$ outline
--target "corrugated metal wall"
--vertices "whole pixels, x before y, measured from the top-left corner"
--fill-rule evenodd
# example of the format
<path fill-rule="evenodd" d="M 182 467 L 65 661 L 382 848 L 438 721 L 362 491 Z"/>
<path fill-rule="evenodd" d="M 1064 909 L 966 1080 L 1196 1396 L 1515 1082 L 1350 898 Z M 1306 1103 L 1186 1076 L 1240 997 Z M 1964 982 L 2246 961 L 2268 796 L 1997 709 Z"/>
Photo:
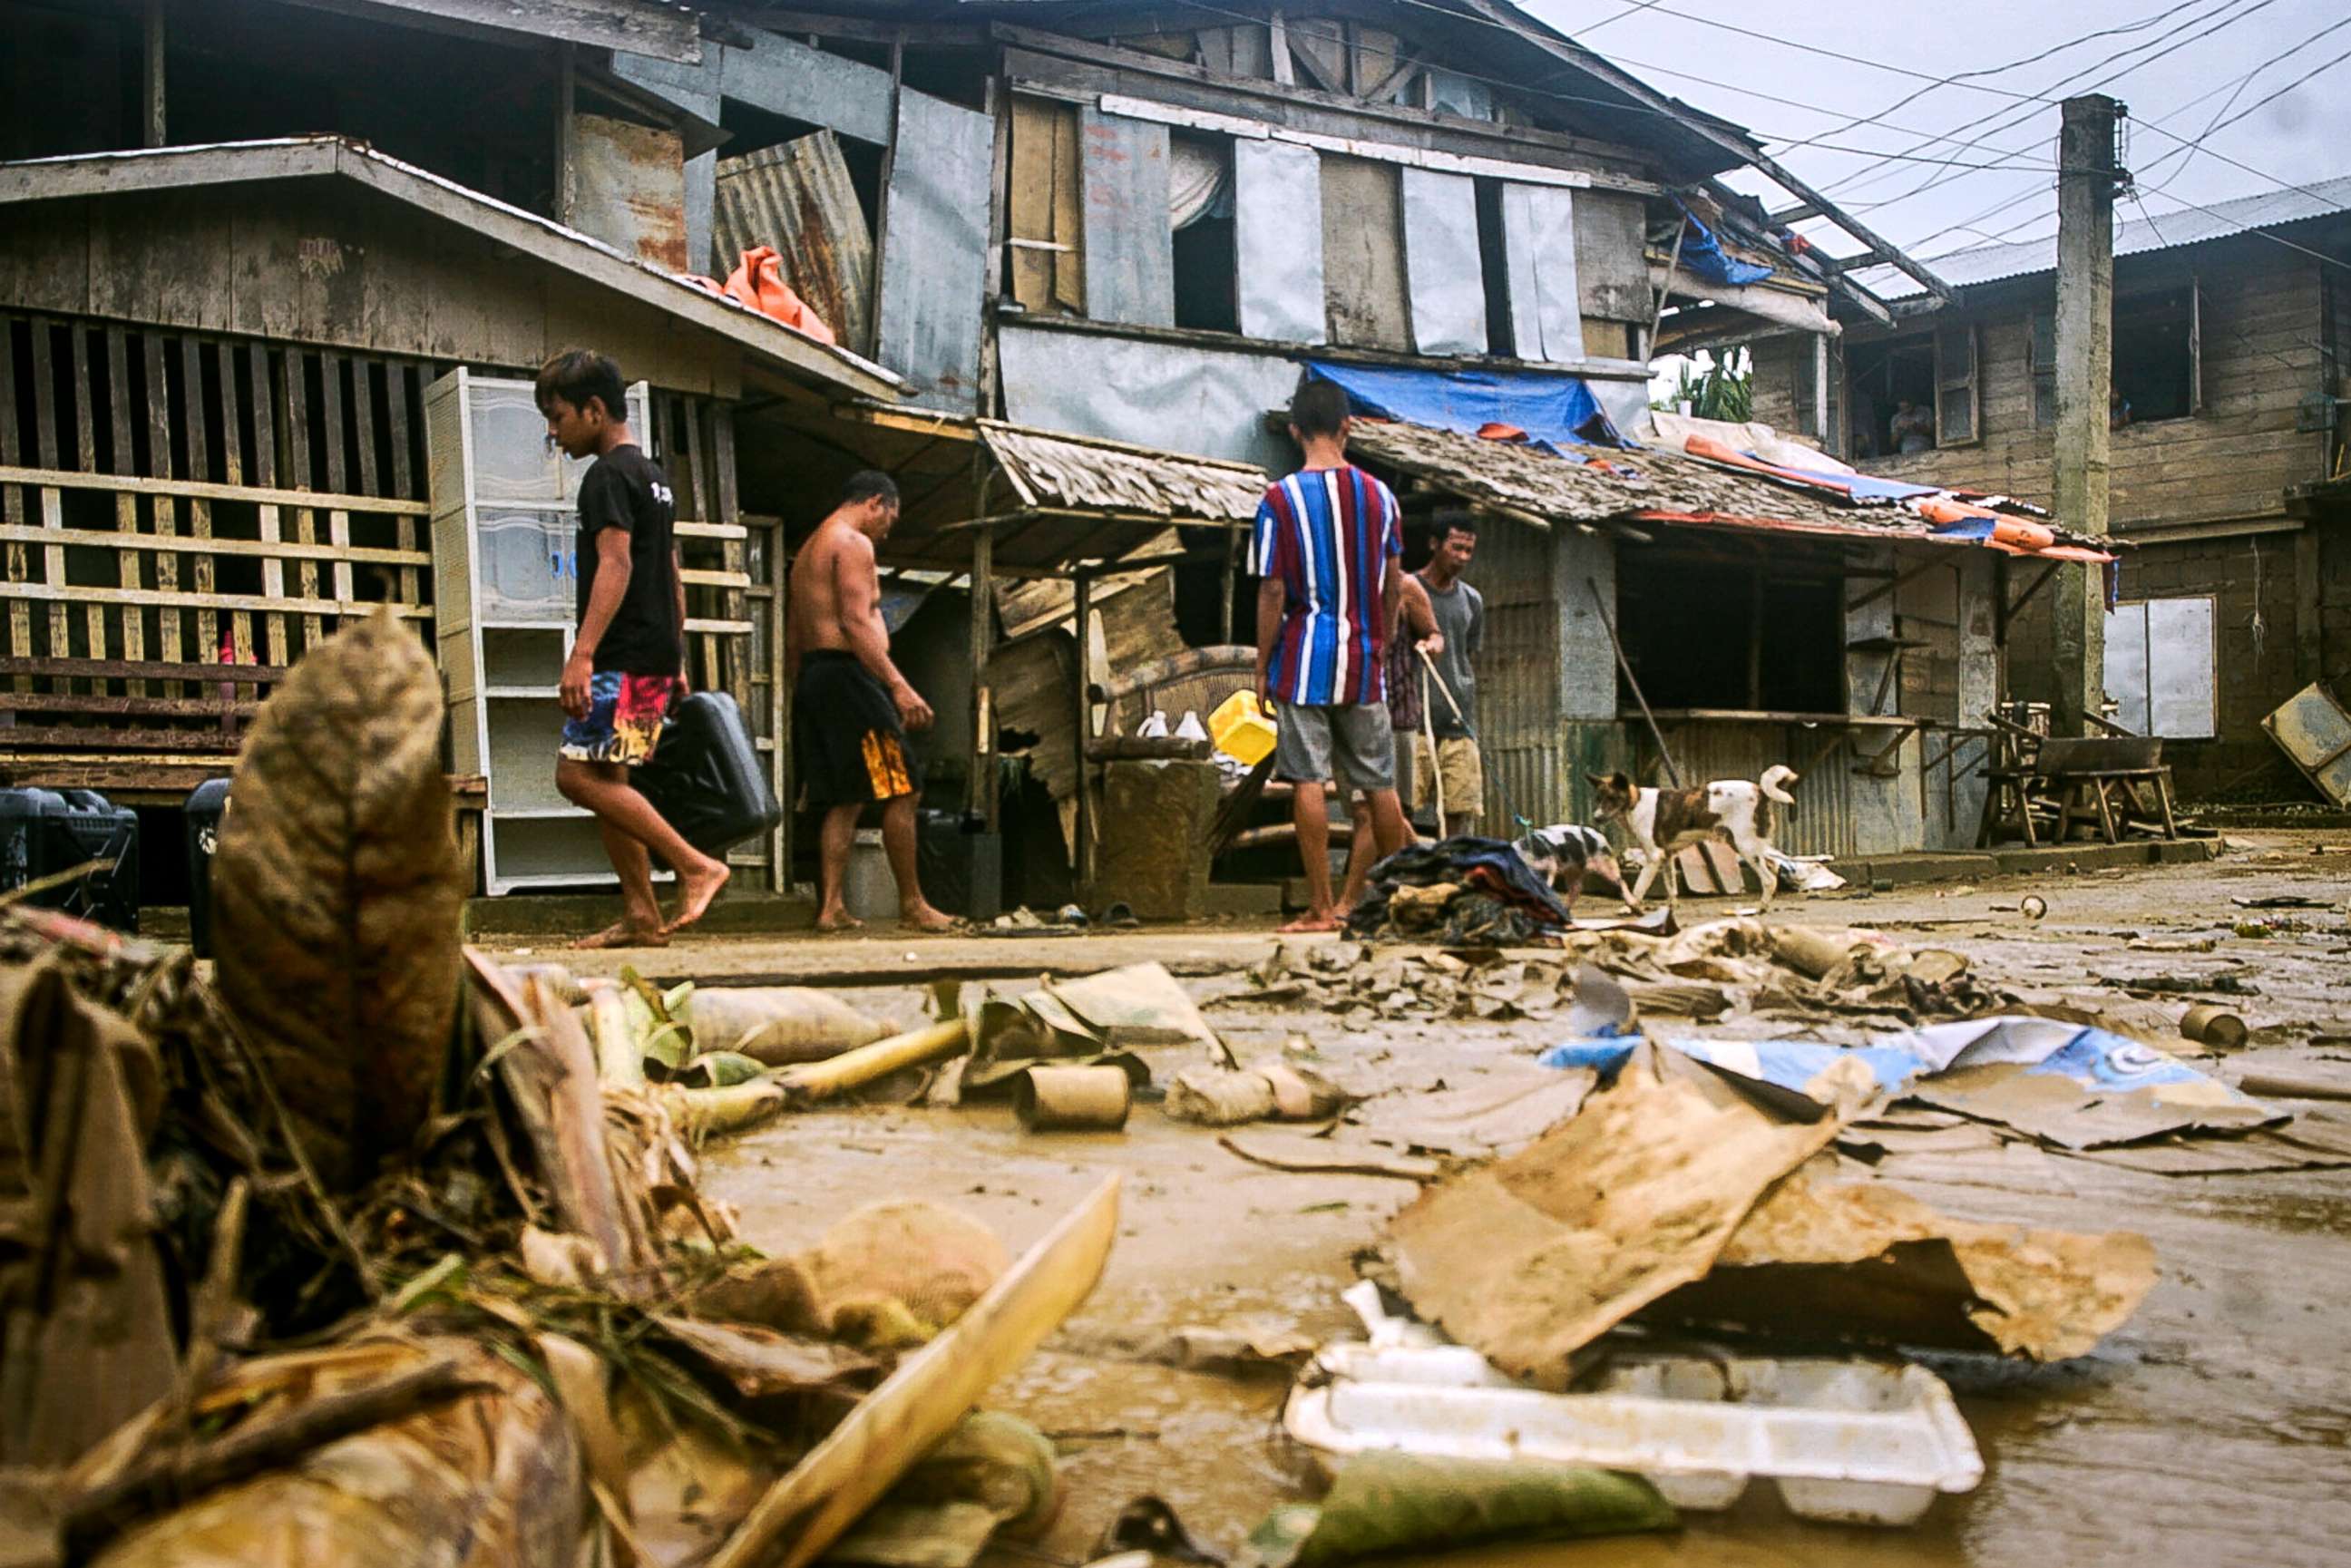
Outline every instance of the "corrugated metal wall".
<path fill-rule="evenodd" d="M 1516 816 L 1542 826 L 1562 819 L 1566 804 L 1562 776 L 1558 706 L 1560 650 L 1558 612 L 1552 594 L 1552 535 L 1505 519 L 1482 522 L 1478 555 L 1469 575 L 1486 599 L 1486 630 L 1479 670 L 1480 711 L 1479 720 L 1487 771 L 1486 832 L 1511 837 Z"/>

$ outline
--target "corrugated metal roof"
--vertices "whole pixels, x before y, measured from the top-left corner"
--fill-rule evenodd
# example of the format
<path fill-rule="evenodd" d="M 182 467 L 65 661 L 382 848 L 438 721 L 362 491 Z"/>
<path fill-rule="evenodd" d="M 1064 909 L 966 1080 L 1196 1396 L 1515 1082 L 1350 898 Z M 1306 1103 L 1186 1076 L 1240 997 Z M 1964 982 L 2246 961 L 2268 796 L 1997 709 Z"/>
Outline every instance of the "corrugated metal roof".
<path fill-rule="evenodd" d="M 2175 248 L 2351 211 L 2351 174 L 2287 189 L 2263 193 L 2212 204 L 2209 210 L 2183 210 L 2128 220 L 2116 226 L 2115 251 L 2116 257 Z M 1979 246 L 1929 258 L 1930 267 L 1949 284 L 1963 287 L 2054 271 L 2057 242 L 2053 235 L 2040 239 Z M 1887 301 L 1918 296 L 1924 290 L 1891 267 L 1873 267 L 1854 276 Z"/>

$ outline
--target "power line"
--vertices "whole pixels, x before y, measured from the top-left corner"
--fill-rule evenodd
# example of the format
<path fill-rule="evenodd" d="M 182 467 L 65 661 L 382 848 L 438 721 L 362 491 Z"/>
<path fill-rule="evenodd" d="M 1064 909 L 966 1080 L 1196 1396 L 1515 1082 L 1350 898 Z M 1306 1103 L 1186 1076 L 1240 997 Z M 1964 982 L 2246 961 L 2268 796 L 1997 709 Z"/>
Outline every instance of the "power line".
<path fill-rule="evenodd" d="M 1561 91 L 1503 78 L 1446 67 L 1447 73 L 1513 92 L 1531 95 L 1557 102 L 1588 105 L 1617 113 L 1643 114 L 1687 123 L 1693 112 Z M 2055 172 L 2054 162 L 1960 163 L 1953 160 L 1905 155 L 1905 161 L 1948 169 L 1972 171 Z M 1245 23 L 1257 24 L 1259 17 L 1201 0 L 1181 0 L 1187 8 Z M 1401 46 L 1392 51 L 1359 42 L 1357 48 L 1367 57 L 1399 64 L 1413 58 Z M 1430 0 L 1403 0 L 1460 20 L 1485 20 L 1465 16 Z M 1827 150 L 1873 157 L 1875 150 L 1822 144 Z M 1781 99 L 1785 104 L 1824 115 L 1834 112 L 1801 100 Z M 1788 140 L 1773 133 L 1746 127 L 1746 133 L 1771 141 Z M 1747 90 L 1715 82 L 1731 90 Z"/>
<path fill-rule="evenodd" d="M 1582 37 L 1635 14 L 1651 9 L 1659 4 L 1661 0 L 1634 0 L 1635 2 L 1583 29 L 1573 37 L 1579 41 Z"/>
<path fill-rule="evenodd" d="M 2223 0 L 2221 6 L 2158 38 L 2120 51 L 2064 78 L 2066 83 L 2137 52 L 2176 37 L 2178 41 L 2104 77 L 2089 86 L 2102 87 L 2206 38 L 2275 4 L 2278 0 L 2257 0 L 2231 15 L 2223 15 L 2244 0 Z M 1949 177 L 1930 177 L 1910 190 L 1855 210 L 1870 212 L 1949 183 Z M 2032 111 L 2022 110 L 1987 129 L 1980 138 L 1959 143 L 1954 152 L 1986 143 L 1997 133 L 2023 123 Z M 1833 192 L 1855 188 L 1855 177 L 1847 177 L 1830 188 Z M 2197 24 L 2210 24 L 2183 38 L 2178 36 Z M 2007 150 L 2001 150 L 2001 155 L 2016 155 Z M 1860 183 L 1873 183 L 1876 175 Z M 2053 91 L 2063 84 L 2052 84 Z"/>
<path fill-rule="evenodd" d="M 2069 70 L 2046 89 L 2053 94 L 2072 92 L 2095 73 L 2131 54 L 2174 40 L 2198 25 L 2209 26 L 2230 12 L 2264 0 L 2192 0 L 2191 5 L 2212 5 L 2212 8 L 2150 39 L 2124 48 L 2086 66 Z M 1936 139 L 1958 151 L 1991 144 L 1996 136 L 2028 120 L 2038 107 L 2029 103 L 2020 108 L 1996 111 L 1991 117 L 1964 122 Z M 1858 190 L 1886 177 L 1874 164 L 1837 178 L 1827 189 L 1833 193 Z M 1907 192 L 1874 204 L 1886 205 L 1917 193 Z M 1902 151 L 1917 152 L 1922 149 L 1916 145 Z"/>
<path fill-rule="evenodd" d="M 2316 76 L 2351 58 L 2351 51 L 2346 51 L 2265 96 L 2228 119 L 2217 119 L 2194 140 L 2173 138 L 2184 141 L 2183 154 L 2170 154 L 2166 157 L 2185 155 L 2181 167 L 2166 181 L 2153 188 L 2158 194 L 2167 190 L 2168 185 L 2184 175 L 2196 152 L 2211 151 L 2201 144 L 2219 131 L 2241 120 L 2277 99 L 2290 93 Z M 2293 48 L 2271 58 L 2248 75 L 2247 81 L 2253 75 L 2290 55 L 2297 53 L 2318 39 L 2351 25 L 2351 15 L 2342 19 L 2305 39 Z M 2292 185 L 2273 176 L 2262 175 L 2283 188 L 2315 195 L 2305 187 Z M 2172 134 L 2157 126 L 2158 132 L 2168 135 Z M 2220 159 L 2220 154 L 2214 152 L 2213 156 Z M 2232 93 L 2231 104 L 2235 100 Z M 2224 105 L 2222 112 L 2230 106 Z"/>
<path fill-rule="evenodd" d="M 2182 0 L 2167 10 L 2129 24 L 2085 34 L 2032 55 L 1992 67 L 1958 73 L 1948 78 L 1949 85 L 1958 85 L 1976 78 L 1997 75 L 2024 68 L 2099 38 L 2142 31 L 2204 1 Z M 1915 89 L 1877 114 L 1857 117 L 1820 134 L 1835 135 L 1865 123 L 1886 123 L 1884 117 L 1906 107 L 1936 89 L 1932 86 Z M 1776 150 L 1780 157 L 1813 143 L 1813 138 Z"/>

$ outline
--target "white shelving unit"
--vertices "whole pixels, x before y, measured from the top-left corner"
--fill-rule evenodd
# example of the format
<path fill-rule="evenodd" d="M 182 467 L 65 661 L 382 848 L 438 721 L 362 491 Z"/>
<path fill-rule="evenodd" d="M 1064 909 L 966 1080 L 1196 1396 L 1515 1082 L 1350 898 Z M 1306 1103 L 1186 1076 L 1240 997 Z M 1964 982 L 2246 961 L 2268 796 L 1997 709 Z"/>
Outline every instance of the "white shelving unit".
<path fill-rule="evenodd" d="M 577 492 L 587 465 L 550 447 L 529 382 L 483 377 L 462 368 L 433 383 L 425 396 L 438 652 L 447 687 L 454 770 L 486 776 L 489 797 L 482 833 L 485 881 L 491 895 L 534 889 L 610 886 L 616 883 L 592 816 L 562 800 L 553 782 L 563 716 L 558 703 L 559 679 L 575 633 Z M 648 387 L 641 382 L 628 390 L 628 416 L 633 429 L 650 432 Z"/>

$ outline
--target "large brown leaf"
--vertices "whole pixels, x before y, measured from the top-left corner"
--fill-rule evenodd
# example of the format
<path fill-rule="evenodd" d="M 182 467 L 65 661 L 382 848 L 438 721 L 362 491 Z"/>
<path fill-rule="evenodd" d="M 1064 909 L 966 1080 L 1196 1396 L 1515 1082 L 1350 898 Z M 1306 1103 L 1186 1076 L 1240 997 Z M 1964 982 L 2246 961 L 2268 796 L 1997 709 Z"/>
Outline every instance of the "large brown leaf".
<path fill-rule="evenodd" d="M 237 764 L 213 874 L 217 985 L 263 1056 L 323 1177 L 337 1186 L 361 1182 L 385 1156 L 405 1150 L 429 1112 L 459 996 L 463 870 L 452 830 L 452 799 L 439 758 L 444 708 L 435 667 L 415 637 L 387 614 L 349 629 L 308 655 L 261 712 Z"/>

